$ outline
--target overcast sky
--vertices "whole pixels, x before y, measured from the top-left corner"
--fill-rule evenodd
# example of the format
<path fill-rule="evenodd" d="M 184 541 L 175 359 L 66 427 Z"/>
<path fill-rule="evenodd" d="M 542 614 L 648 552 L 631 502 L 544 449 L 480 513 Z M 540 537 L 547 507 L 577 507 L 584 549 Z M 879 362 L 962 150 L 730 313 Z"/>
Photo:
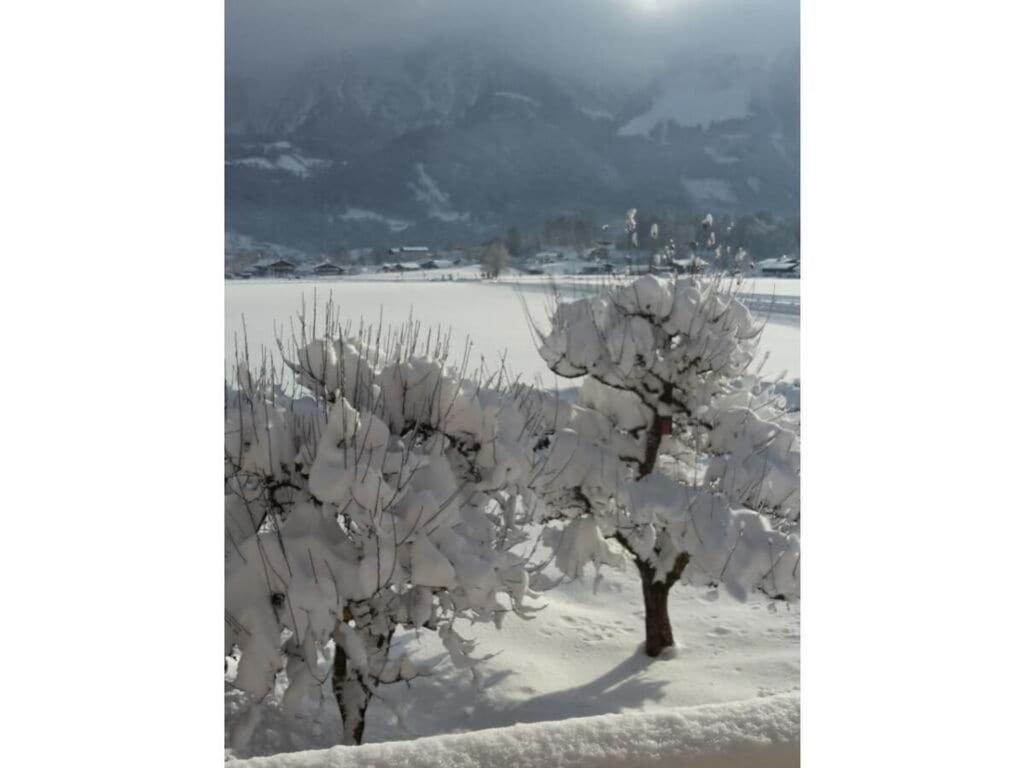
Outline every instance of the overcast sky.
<path fill-rule="evenodd" d="M 229 75 L 280 76 L 314 55 L 349 50 L 392 48 L 411 50 L 440 36 L 479 38 L 489 47 L 553 72 L 607 83 L 650 78 L 679 56 L 709 51 L 769 54 L 799 44 L 799 0 L 231 0 L 226 4 L 227 67 Z"/>

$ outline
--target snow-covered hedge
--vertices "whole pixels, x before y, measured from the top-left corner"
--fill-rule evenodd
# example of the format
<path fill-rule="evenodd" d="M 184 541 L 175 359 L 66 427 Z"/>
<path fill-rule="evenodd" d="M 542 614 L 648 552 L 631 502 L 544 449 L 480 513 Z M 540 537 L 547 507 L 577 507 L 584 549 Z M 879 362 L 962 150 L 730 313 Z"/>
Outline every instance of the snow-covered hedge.
<path fill-rule="evenodd" d="M 260 701 L 272 691 L 282 670 L 287 676 L 284 711 L 294 714 L 319 703 L 326 677 L 320 659 L 333 658 L 333 689 L 343 715 L 346 741 L 360 743 L 367 706 L 381 684 L 408 681 L 430 670 L 389 652 L 398 629 L 437 631 L 456 668 L 472 670 L 478 659 L 470 655 L 474 645 L 457 634 L 455 620 L 499 623 L 506 614 L 526 612 L 528 573 L 503 520 L 508 497 L 502 489 L 528 476 L 529 456 L 520 439 L 526 428 L 504 389 L 467 377 L 447 365 L 447 345 L 434 339 L 418 342 L 414 325 L 383 341 L 366 330 L 348 337 L 331 325 L 320 338 L 307 338 L 304 332 L 288 362 L 297 384 L 282 386 L 282 374 L 241 359 L 225 398 L 226 653 L 239 657 L 233 685 Z"/>
<path fill-rule="evenodd" d="M 230 768 L 467 768 L 732 768 L 743 765 L 761 768 L 788 768 L 799 765 L 799 697 L 795 693 L 738 702 L 661 711 L 610 715 L 522 725 L 408 741 L 292 753 L 227 763 Z"/>

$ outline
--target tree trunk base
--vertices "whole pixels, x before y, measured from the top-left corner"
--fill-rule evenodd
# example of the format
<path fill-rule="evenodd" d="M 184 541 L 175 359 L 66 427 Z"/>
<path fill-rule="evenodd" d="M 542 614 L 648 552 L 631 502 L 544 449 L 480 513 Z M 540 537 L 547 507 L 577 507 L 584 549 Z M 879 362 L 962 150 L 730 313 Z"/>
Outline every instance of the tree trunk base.
<path fill-rule="evenodd" d="M 645 563 L 638 562 L 642 584 L 645 609 L 645 629 L 646 633 L 645 652 L 650 657 L 658 657 L 666 648 L 674 647 L 674 638 L 668 610 L 668 596 L 671 585 L 667 580 L 654 581 L 655 568 Z"/>
<path fill-rule="evenodd" d="M 340 645 L 336 645 L 333 667 L 332 684 L 334 694 L 342 721 L 343 743 L 349 745 L 362 745 L 365 728 L 367 711 L 371 696 L 369 691 L 355 672 L 350 674 L 346 655 Z"/>

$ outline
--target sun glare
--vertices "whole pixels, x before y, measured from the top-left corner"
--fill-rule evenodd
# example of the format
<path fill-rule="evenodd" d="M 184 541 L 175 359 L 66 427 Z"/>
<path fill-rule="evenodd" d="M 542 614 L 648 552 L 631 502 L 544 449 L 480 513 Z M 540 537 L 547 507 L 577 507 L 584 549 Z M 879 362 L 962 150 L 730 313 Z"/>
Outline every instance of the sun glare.
<path fill-rule="evenodd" d="M 637 11 L 646 14 L 656 14 L 667 10 L 672 6 L 676 4 L 677 0 L 628 0 L 629 4 L 633 6 Z"/>

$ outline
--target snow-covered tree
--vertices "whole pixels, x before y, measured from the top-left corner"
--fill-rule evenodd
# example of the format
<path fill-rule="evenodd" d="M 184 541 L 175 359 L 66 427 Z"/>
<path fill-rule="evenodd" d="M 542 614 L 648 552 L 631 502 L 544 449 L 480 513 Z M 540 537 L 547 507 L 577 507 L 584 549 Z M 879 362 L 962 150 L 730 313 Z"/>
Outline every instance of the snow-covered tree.
<path fill-rule="evenodd" d="M 456 668 L 474 669 L 473 645 L 455 632 L 456 619 L 499 622 L 507 612 L 525 613 L 528 577 L 523 560 L 511 551 L 518 540 L 504 523 L 510 498 L 503 489 L 528 477 L 531 457 L 519 438 L 527 431 L 520 410 L 506 406 L 512 390 L 507 381 L 472 379 L 446 366 L 448 340 L 427 334 L 425 341 L 414 324 L 392 332 L 367 329 L 345 334 L 330 309 L 323 334 L 305 327 L 288 356 L 292 379 L 265 362 L 256 371 L 248 359 L 238 360 L 234 380 L 226 389 L 226 652 L 239 658 L 233 684 L 261 700 L 286 678 L 282 706 L 291 713 L 319 700 L 328 674 L 343 718 L 345 743 L 362 742 L 366 710 L 372 696 L 389 701 L 379 687 L 428 673 L 407 656 L 392 653 L 392 639 L 401 628 L 436 631 Z"/>
<path fill-rule="evenodd" d="M 675 583 L 720 583 L 736 596 L 757 588 L 775 597 L 796 597 L 799 591 L 799 446 L 797 416 L 787 411 L 784 398 L 750 372 L 760 328 L 726 283 L 693 275 L 666 278 L 646 275 L 594 298 L 560 303 L 552 314 L 550 331 L 538 331 L 540 352 L 551 370 L 563 377 L 584 379 L 576 405 L 548 404 L 531 486 L 550 517 L 570 520 L 557 544 L 559 566 L 576 575 L 586 562 L 614 562 L 622 550 L 635 562 L 641 576 L 646 614 L 646 652 L 654 657 L 673 642 L 667 595 Z"/>
<path fill-rule="evenodd" d="M 486 245 L 480 257 L 481 270 L 485 278 L 497 278 L 509 267 L 510 257 L 509 251 L 504 244 L 499 240 L 494 240 Z"/>

